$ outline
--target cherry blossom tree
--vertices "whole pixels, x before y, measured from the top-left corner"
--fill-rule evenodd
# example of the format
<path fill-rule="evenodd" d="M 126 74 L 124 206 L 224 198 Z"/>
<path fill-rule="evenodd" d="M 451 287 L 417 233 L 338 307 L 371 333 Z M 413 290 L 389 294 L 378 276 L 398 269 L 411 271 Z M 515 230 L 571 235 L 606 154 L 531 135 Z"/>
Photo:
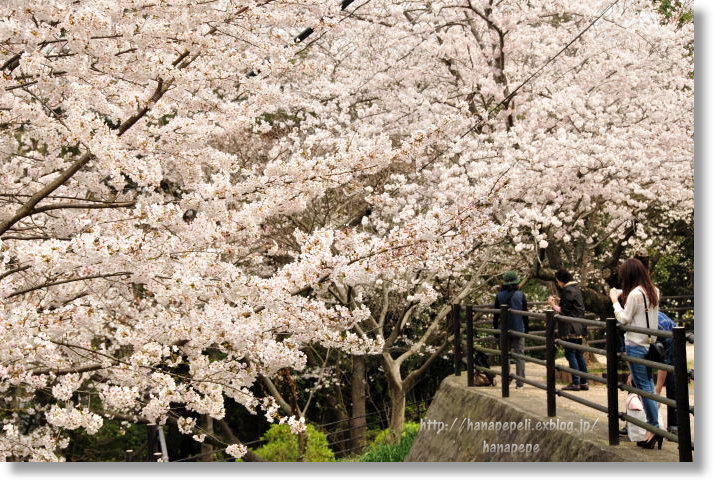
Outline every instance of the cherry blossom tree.
<path fill-rule="evenodd" d="M 276 405 L 271 399 L 256 399 L 250 389 L 256 378 L 288 366 L 300 370 L 306 361 L 300 347 L 311 342 L 365 353 L 371 344 L 343 331 L 366 315 L 299 295 L 329 272 L 331 233 L 316 232 L 304 239 L 297 259 L 267 279 L 239 265 L 259 243 L 264 219 L 288 205 L 294 193 L 279 172 L 257 178 L 239 157 L 216 148 L 218 140 L 231 132 L 260 130 L 260 116 L 291 102 L 273 79 L 301 70 L 321 74 L 315 62 L 295 56 L 302 46 L 293 39 L 311 24 L 316 32 L 328 32 L 343 15 L 339 2 L 316 1 L 304 6 L 288 2 L 176 1 L 162 3 L 60 0 L 47 2 L 4 2 L 0 10 L 2 180 L 0 184 L 0 297 L 0 391 L 4 394 L 0 455 L 8 459 L 59 460 L 66 441 L 62 431 L 82 428 L 94 434 L 106 418 L 116 417 L 146 423 L 177 423 L 181 431 L 202 440 L 207 435 L 194 418 L 176 417 L 176 406 L 219 421 L 224 415 L 224 397 L 231 397 L 252 411 L 262 409 L 272 419 Z M 237 442 L 228 451 L 234 455 L 245 451 Z M 369 151 L 368 145 L 349 159 L 354 160 Z M 285 417 L 298 430 L 303 422 Z"/>
<path fill-rule="evenodd" d="M 491 301 L 487 281 L 510 265 L 520 268 L 530 277 L 549 279 L 551 269 L 568 266 L 590 285 L 602 289 L 622 256 L 638 249 L 668 249 L 667 227 L 672 220 L 691 218 L 693 210 L 692 171 L 692 59 L 687 49 L 691 39 L 691 25 L 676 26 L 661 20 L 651 2 L 539 2 L 537 6 L 513 2 L 399 2 L 365 7 L 351 17 L 362 26 L 360 43 L 340 37 L 325 38 L 317 44 L 332 68 L 316 85 L 295 77 L 294 85 L 336 114 L 311 118 L 308 129 L 323 129 L 322 139 L 346 139 L 353 146 L 360 137 L 389 136 L 392 146 L 410 148 L 408 159 L 400 158 L 377 175 L 364 175 L 272 226 L 282 254 L 290 257 L 293 229 L 306 232 L 338 225 L 339 238 L 353 243 L 335 242 L 340 253 L 379 252 L 375 244 L 412 231 L 414 240 L 429 240 L 420 250 L 404 239 L 391 244 L 409 248 L 391 251 L 386 259 L 370 256 L 350 266 L 350 276 L 333 277 L 329 295 L 345 307 L 365 302 L 372 314 L 354 330 L 385 339 L 381 356 L 392 399 L 392 429 L 400 431 L 405 393 L 447 345 L 448 304 L 468 297 Z M 425 363 L 409 374 L 400 370 L 406 360 L 418 355 Z M 277 142 L 286 152 L 290 142 L 304 142 L 301 137 Z M 450 225 L 455 212 L 464 213 L 465 219 Z M 320 149 L 330 150 L 329 142 L 320 142 Z"/>
<path fill-rule="evenodd" d="M 604 267 L 628 249 L 665 247 L 667 221 L 692 216 L 692 59 L 687 53 L 692 26 L 661 22 L 651 2 L 641 0 L 520 2 L 483 0 L 351 2 L 317 0 L 304 5 L 278 0 L 196 2 L 179 0 L 159 3 L 55 0 L 26 4 L 13 0 L 0 7 L 0 142 L 4 173 L 0 181 L 0 391 L 5 396 L 0 455 L 9 459 L 60 460 L 68 429 L 95 432 L 107 417 L 159 425 L 171 422 L 198 440 L 219 439 L 211 428 L 214 420 L 226 435 L 229 455 L 242 456 L 246 450 L 223 421 L 226 398 L 302 429 L 304 410 L 283 397 L 270 378 L 306 367 L 305 347 L 314 344 L 351 354 L 378 356 L 389 386 L 392 431 L 401 432 L 406 394 L 448 347 L 449 304 L 466 300 L 490 300 L 490 283 L 507 265 L 528 269 L 530 276 L 547 278 L 548 268 L 580 266 L 580 276 L 602 284 Z M 258 398 L 250 388 L 262 379 L 273 396 Z"/>

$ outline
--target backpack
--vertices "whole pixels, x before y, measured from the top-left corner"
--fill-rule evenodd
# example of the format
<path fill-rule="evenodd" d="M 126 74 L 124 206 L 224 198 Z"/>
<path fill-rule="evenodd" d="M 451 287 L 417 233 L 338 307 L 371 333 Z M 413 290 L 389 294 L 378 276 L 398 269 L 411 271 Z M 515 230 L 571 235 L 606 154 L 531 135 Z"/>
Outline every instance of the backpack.
<path fill-rule="evenodd" d="M 474 372 L 474 386 L 496 386 L 495 377 L 493 374 L 475 369 Z M 488 356 L 484 353 L 477 350 L 474 354 L 474 363 L 475 367 L 491 368 L 488 360 Z"/>

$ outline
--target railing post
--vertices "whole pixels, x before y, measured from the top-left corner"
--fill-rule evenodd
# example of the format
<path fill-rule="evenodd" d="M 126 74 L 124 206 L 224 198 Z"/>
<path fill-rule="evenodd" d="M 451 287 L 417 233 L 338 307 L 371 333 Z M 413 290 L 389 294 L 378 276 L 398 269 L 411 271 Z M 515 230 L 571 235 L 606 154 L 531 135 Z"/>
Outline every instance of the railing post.
<path fill-rule="evenodd" d="M 546 375 L 547 397 L 547 413 L 548 417 L 552 417 L 556 416 L 556 383 L 555 358 L 556 354 L 555 337 L 555 314 L 553 310 L 549 310 L 545 312 L 546 316 L 546 338 L 545 342 L 546 348 Z"/>
<path fill-rule="evenodd" d="M 619 340 L 617 328 L 617 320 L 609 317 L 606 321 L 606 351 L 607 363 L 606 367 L 607 371 L 607 395 L 608 423 L 609 445 L 619 445 L 619 422 L 618 399 L 618 350 Z"/>
<path fill-rule="evenodd" d="M 689 404 L 688 375 L 686 353 L 686 335 L 684 327 L 673 327 L 673 358 L 675 389 L 677 420 L 678 424 L 679 458 L 680 462 L 689 462 L 693 461 L 690 422 Z"/>
<path fill-rule="evenodd" d="M 508 306 L 501 306 L 500 313 L 500 334 L 501 356 L 501 379 L 502 397 L 506 398 L 509 397 L 510 371 L 509 359 L 510 343 L 510 339 L 508 333 L 509 326 L 508 315 Z"/>
<path fill-rule="evenodd" d="M 473 309 L 472 305 L 467 305 L 465 313 L 466 331 L 466 360 L 467 382 L 468 387 L 474 386 L 474 349 L 473 345 L 474 341 L 473 322 Z"/>
<path fill-rule="evenodd" d="M 451 312 L 453 324 L 454 346 L 454 376 L 460 376 L 461 372 L 461 360 L 462 356 L 461 352 L 460 313 L 460 305 L 453 303 Z"/>

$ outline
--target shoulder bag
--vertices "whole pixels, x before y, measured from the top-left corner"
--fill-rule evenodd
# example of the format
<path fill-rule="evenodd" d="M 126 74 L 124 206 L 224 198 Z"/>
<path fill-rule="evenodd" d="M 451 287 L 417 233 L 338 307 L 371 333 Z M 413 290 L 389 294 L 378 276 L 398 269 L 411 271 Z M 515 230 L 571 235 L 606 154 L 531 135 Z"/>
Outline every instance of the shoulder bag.
<path fill-rule="evenodd" d="M 650 342 L 648 351 L 644 358 L 654 362 L 661 363 L 664 361 L 666 352 L 664 346 L 662 342 L 656 340 L 654 343 Z M 642 293 L 645 311 L 646 320 L 648 329 L 652 329 L 650 325 L 647 303 L 645 294 Z"/>

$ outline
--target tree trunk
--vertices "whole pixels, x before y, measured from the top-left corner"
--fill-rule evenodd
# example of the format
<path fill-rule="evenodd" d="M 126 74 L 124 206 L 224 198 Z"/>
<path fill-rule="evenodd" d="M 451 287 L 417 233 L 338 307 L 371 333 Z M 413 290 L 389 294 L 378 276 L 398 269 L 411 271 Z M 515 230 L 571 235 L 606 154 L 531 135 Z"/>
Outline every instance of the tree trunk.
<path fill-rule="evenodd" d="M 351 386 L 352 410 L 350 423 L 351 431 L 351 447 L 352 453 L 357 453 L 365 447 L 366 443 L 366 428 L 367 421 L 366 416 L 366 360 L 364 355 L 352 355 L 352 373 Z"/>
<path fill-rule="evenodd" d="M 390 400 L 390 426 L 389 424 L 390 433 L 387 439 L 392 443 L 398 441 L 404 429 L 405 418 L 406 393 L 403 389 L 401 386 L 390 386 L 389 390 Z"/>
<path fill-rule="evenodd" d="M 298 461 L 303 462 L 305 461 L 307 445 L 307 431 L 304 431 L 297 434 L 298 438 Z"/>
<path fill-rule="evenodd" d="M 389 426 L 390 432 L 388 436 L 388 442 L 394 442 L 399 439 L 404 428 L 405 416 L 406 392 L 401 375 L 399 366 L 389 353 L 383 353 L 382 360 L 383 367 L 388 383 L 388 390 L 390 402 L 390 417 Z"/>
<path fill-rule="evenodd" d="M 581 290 L 586 310 L 595 313 L 599 318 L 603 319 L 613 316 L 613 312 L 612 303 L 608 295 L 604 293 L 601 293 L 585 286 L 581 286 Z"/>
<path fill-rule="evenodd" d="M 152 462 L 156 462 L 159 457 L 157 454 L 160 449 L 158 446 L 159 443 L 158 438 L 157 425 L 146 425 L 147 439 L 147 448 L 146 461 Z"/>
<path fill-rule="evenodd" d="M 201 453 L 202 455 L 200 459 L 201 461 L 208 462 L 212 461 L 212 453 L 211 453 L 214 449 L 213 445 L 204 441 L 201 445 Z M 203 427 L 205 431 L 209 434 L 214 433 L 213 426 L 213 418 L 207 415 L 203 415 Z"/>
<path fill-rule="evenodd" d="M 345 406 L 340 387 L 336 387 L 333 391 L 325 393 L 328 408 L 325 410 L 327 418 L 323 419 L 323 423 L 330 423 L 328 438 L 333 452 L 347 453 L 350 448 L 349 441 L 345 441 L 345 434 L 349 433 L 349 420 L 350 415 Z"/>

